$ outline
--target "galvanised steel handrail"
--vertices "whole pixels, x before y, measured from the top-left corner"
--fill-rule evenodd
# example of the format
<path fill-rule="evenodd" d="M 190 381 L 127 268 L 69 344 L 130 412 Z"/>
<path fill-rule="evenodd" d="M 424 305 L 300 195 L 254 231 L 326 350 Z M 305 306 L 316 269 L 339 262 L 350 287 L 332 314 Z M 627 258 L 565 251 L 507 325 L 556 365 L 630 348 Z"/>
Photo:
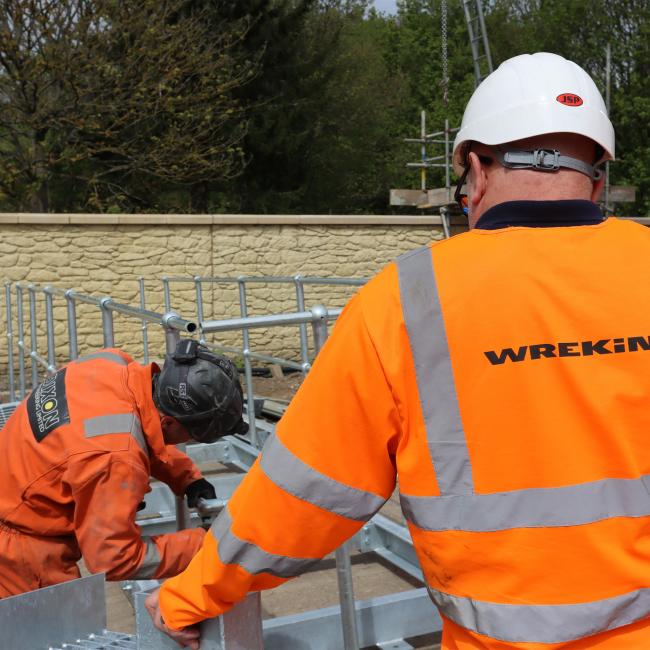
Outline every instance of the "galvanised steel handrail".
<path fill-rule="evenodd" d="M 165 334 L 185 332 L 191 334 L 197 330 L 197 323 L 184 319 L 174 312 L 168 312 L 163 314 L 117 302 L 108 296 L 100 297 L 87 295 L 70 289 L 65 290 L 50 286 L 41 286 L 30 283 L 18 282 L 14 284 L 16 301 L 17 333 L 13 330 L 12 282 L 5 282 L 5 289 L 8 354 L 8 384 L 9 400 L 14 402 L 17 398 L 15 380 L 14 346 L 18 347 L 19 373 L 19 385 L 18 396 L 21 400 L 26 396 L 27 390 L 25 367 L 26 356 L 31 359 L 31 389 L 35 388 L 39 381 L 39 366 L 49 374 L 55 373 L 57 366 L 54 321 L 54 297 L 62 297 L 66 300 L 69 350 L 68 360 L 75 360 L 78 356 L 77 323 L 76 308 L 77 302 L 93 305 L 101 311 L 104 348 L 115 346 L 113 312 L 136 318 L 143 322 L 155 323 L 163 327 Z M 45 309 L 45 327 L 47 342 L 47 357 L 39 354 L 38 341 L 37 296 L 43 294 Z M 27 290 L 29 303 L 29 326 L 30 340 L 28 345 L 26 340 L 24 306 L 24 294 Z M 144 353 L 148 358 L 148 350 Z"/>
<path fill-rule="evenodd" d="M 257 316 L 218 320 L 204 321 L 201 325 L 203 330 L 207 332 L 222 332 L 244 328 L 249 329 L 274 326 L 281 326 L 312 323 L 322 320 L 335 320 L 342 311 L 341 307 L 330 311 L 320 305 L 309 311 L 294 313 Z"/>
<path fill-rule="evenodd" d="M 368 281 L 364 278 L 332 278 L 317 276 L 305 276 L 299 274 L 290 276 L 249 276 L 245 275 L 237 276 L 238 278 L 217 276 L 195 276 L 191 277 L 179 276 L 165 276 L 162 278 L 163 282 L 181 282 L 192 283 L 198 280 L 202 282 L 219 283 L 232 283 L 242 280 L 253 283 L 291 283 L 298 279 L 304 284 L 316 284 L 361 286 Z"/>
<path fill-rule="evenodd" d="M 207 341 L 204 334 L 217 331 L 206 329 L 212 321 L 205 321 L 203 284 L 238 285 L 240 318 L 247 318 L 249 314 L 248 295 L 248 285 L 263 284 L 288 284 L 294 287 L 297 312 L 306 313 L 305 287 L 309 285 L 359 287 L 367 282 L 367 278 L 331 278 L 298 274 L 283 276 L 268 276 L 242 275 L 235 277 L 213 276 L 162 276 L 164 308 L 169 312 L 172 308 L 170 283 L 194 284 L 197 320 L 199 324 L 199 341 L 214 350 L 225 353 L 242 355 L 244 367 L 244 378 L 247 394 L 252 394 L 252 360 L 281 365 L 281 367 L 298 370 L 306 375 L 311 366 L 307 326 L 309 320 L 283 323 L 287 325 L 298 325 L 299 331 L 300 364 L 294 361 L 257 353 L 251 350 L 249 327 L 243 325 L 241 329 L 242 341 L 242 348 Z M 255 420 L 253 416 L 254 403 L 250 402 L 247 406 L 251 424 L 250 435 L 252 442 L 257 439 Z M 144 288 L 141 283 L 140 290 L 141 302 L 144 298 Z M 229 331 L 227 328 L 218 331 Z"/>
<path fill-rule="evenodd" d="M 200 324 L 204 319 L 203 284 L 239 284 L 240 314 L 243 318 L 248 315 L 247 292 L 247 284 L 293 284 L 295 290 L 297 311 L 304 311 L 306 307 L 305 298 L 305 286 L 311 285 L 330 286 L 343 286 L 360 287 L 367 282 L 367 278 L 330 278 L 319 276 L 310 276 L 298 274 L 290 276 L 263 276 L 241 275 L 235 278 L 219 276 L 195 276 L 191 277 L 177 276 L 163 276 L 162 280 L 165 311 L 171 311 L 171 297 L 170 282 L 195 284 L 197 319 Z M 307 331 L 305 323 L 299 325 L 300 337 L 300 348 L 303 374 L 307 372 L 310 366 L 308 352 Z M 202 343 L 206 343 L 202 329 L 199 338 Z M 294 367 L 294 364 L 288 364 L 287 367 Z M 144 291 L 141 287 L 141 297 Z M 253 353 L 250 358 L 256 358 Z"/>

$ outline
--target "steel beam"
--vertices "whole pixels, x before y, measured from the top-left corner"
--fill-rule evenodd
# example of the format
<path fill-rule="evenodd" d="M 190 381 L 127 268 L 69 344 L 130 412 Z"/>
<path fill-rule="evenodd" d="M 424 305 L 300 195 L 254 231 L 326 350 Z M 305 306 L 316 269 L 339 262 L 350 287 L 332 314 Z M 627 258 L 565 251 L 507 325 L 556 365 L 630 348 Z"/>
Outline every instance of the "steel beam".
<path fill-rule="evenodd" d="M 393 642 L 410 637 L 441 632 L 442 626 L 440 617 L 424 588 L 404 592 L 356 602 L 359 640 L 360 646 L 364 647 Z M 266 620 L 263 625 L 265 650 L 328 650 L 344 647 L 340 619 L 340 608 L 335 606 L 290 616 Z"/>
<path fill-rule="evenodd" d="M 380 514 L 376 514 L 353 539 L 353 543 L 360 552 L 374 552 L 386 561 L 420 581 L 424 582 L 422 573 L 417 556 L 415 552 L 410 534 L 407 528 Z"/>

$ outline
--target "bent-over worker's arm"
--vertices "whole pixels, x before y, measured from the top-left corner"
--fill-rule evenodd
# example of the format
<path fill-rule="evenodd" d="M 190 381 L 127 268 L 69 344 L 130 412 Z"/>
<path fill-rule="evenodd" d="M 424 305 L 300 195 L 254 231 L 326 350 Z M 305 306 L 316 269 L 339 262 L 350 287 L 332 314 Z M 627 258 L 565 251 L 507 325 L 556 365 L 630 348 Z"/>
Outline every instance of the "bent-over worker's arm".
<path fill-rule="evenodd" d="M 135 522 L 137 507 L 142 500 L 148 485 L 148 473 L 127 453 L 100 454 L 83 460 L 83 471 L 76 473 L 84 482 L 71 481 L 75 510 L 74 514 L 75 532 L 87 567 L 92 573 L 105 572 L 108 580 L 163 578 L 173 576 L 184 570 L 201 545 L 205 532 L 201 529 L 188 529 L 169 534 L 149 537 L 141 535 L 140 529 Z"/>
<path fill-rule="evenodd" d="M 153 456 L 150 457 L 150 471 L 152 477 L 168 485 L 175 495 L 182 496 L 185 492 L 188 485 L 202 478 L 202 474 L 195 464 L 188 456 L 173 445 L 166 445 L 166 450 L 168 454 L 168 462 L 164 462 Z"/>
<path fill-rule="evenodd" d="M 336 323 L 332 335 L 270 440 L 206 536 L 202 548 L 184 572 L 164 584 L 160 593 L 160 606 L 165 623 L 172 629 L 179 629 L 224 612 L 251 591 L 273 587 L 302 572 L 358 531 L 392 494 L 395 483 L 394 456 L 400 433 L 400 419 L 376 351 L 364 321 L 359 300 L 354 298 Z"/>

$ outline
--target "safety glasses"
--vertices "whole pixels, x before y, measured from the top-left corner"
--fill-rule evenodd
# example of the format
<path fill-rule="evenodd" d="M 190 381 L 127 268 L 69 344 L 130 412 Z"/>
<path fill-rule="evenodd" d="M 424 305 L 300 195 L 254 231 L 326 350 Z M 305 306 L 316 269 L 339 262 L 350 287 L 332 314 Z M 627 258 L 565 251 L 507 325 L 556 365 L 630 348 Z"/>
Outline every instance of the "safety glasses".
<path fill-rule="evenodd" d="M 472 145 L 468 146 L 464 155 L 464 170 L 457 184 L 454 195 L 454 199 L 463 214 L 467 216 L 469 212 L 468 201 L 468 195 L 462 192 L 462 188 L 465 183 L 470 170 L 469 155 Z M 479 154 L 479 159 L 482 164 L 489 167 L 493 162 L 493 158 Z"/>
<path fill-rule="evenodd" d="M 465 183 L 468 174 L 470 169 L 468 162 L 466 162 L 465 165 L 464 170 L 457 184 L 456 189 L 454 195 L 454 199 L 459 206 L 463 214 L 467 216 L 469 211 L 468 204 L 468 197 L 466 193 L 462 193 L 462 188 Z"/>

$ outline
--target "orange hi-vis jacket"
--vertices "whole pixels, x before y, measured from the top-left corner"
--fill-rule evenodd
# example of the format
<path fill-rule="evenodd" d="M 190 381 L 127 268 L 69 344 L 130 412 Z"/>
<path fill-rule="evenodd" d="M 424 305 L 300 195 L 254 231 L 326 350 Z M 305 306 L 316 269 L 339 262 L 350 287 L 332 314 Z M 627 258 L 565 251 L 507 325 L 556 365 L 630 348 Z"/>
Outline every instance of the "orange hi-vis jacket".
<path fill-rule="evenodd" d="M 169 577 L 183 570 L 200 546 L 205 532 L 200 528 L 144 538 L 135 522 L 136 512 L 149 487 L 150 475 L 168 484 L 177 495 L 182 495 L 186 486 L 202 476 L 187 455 L 164 443 L 159 416 L 152 399 L 151 383 L 155 365 L 142 366 L 117 349 L 106 349 L 72 362 L 44 381 L 18 407 L 0 433 L 0 456 L 3 460 L 0 475 L 0 598 L 78 577 L 76 563 L 82 555 L 90 572 L 105 572 L 110 580 Z"/>
<path fill-rule="evenodd" d="M 205 539 L 203 547 L 184 572 L 165 583 L 159 595 L 164 622 L 177 629 L 223 612 L 250 590 L 272 587 L 299 573 L 354 534 L 391 495 L 398 475 L 400 498 L 432 600 L 442 614 L 444 650 L 509 649 L 543 650 L 596 648 L 619 650 L 650 648 L 650 264 L 650 230 L 631 222 L 609 219 L 598 224 L 573 227 L 477 229 L 402 256 L 361 289 L 338 320 L 329 339 L 272 437 Z"/>

